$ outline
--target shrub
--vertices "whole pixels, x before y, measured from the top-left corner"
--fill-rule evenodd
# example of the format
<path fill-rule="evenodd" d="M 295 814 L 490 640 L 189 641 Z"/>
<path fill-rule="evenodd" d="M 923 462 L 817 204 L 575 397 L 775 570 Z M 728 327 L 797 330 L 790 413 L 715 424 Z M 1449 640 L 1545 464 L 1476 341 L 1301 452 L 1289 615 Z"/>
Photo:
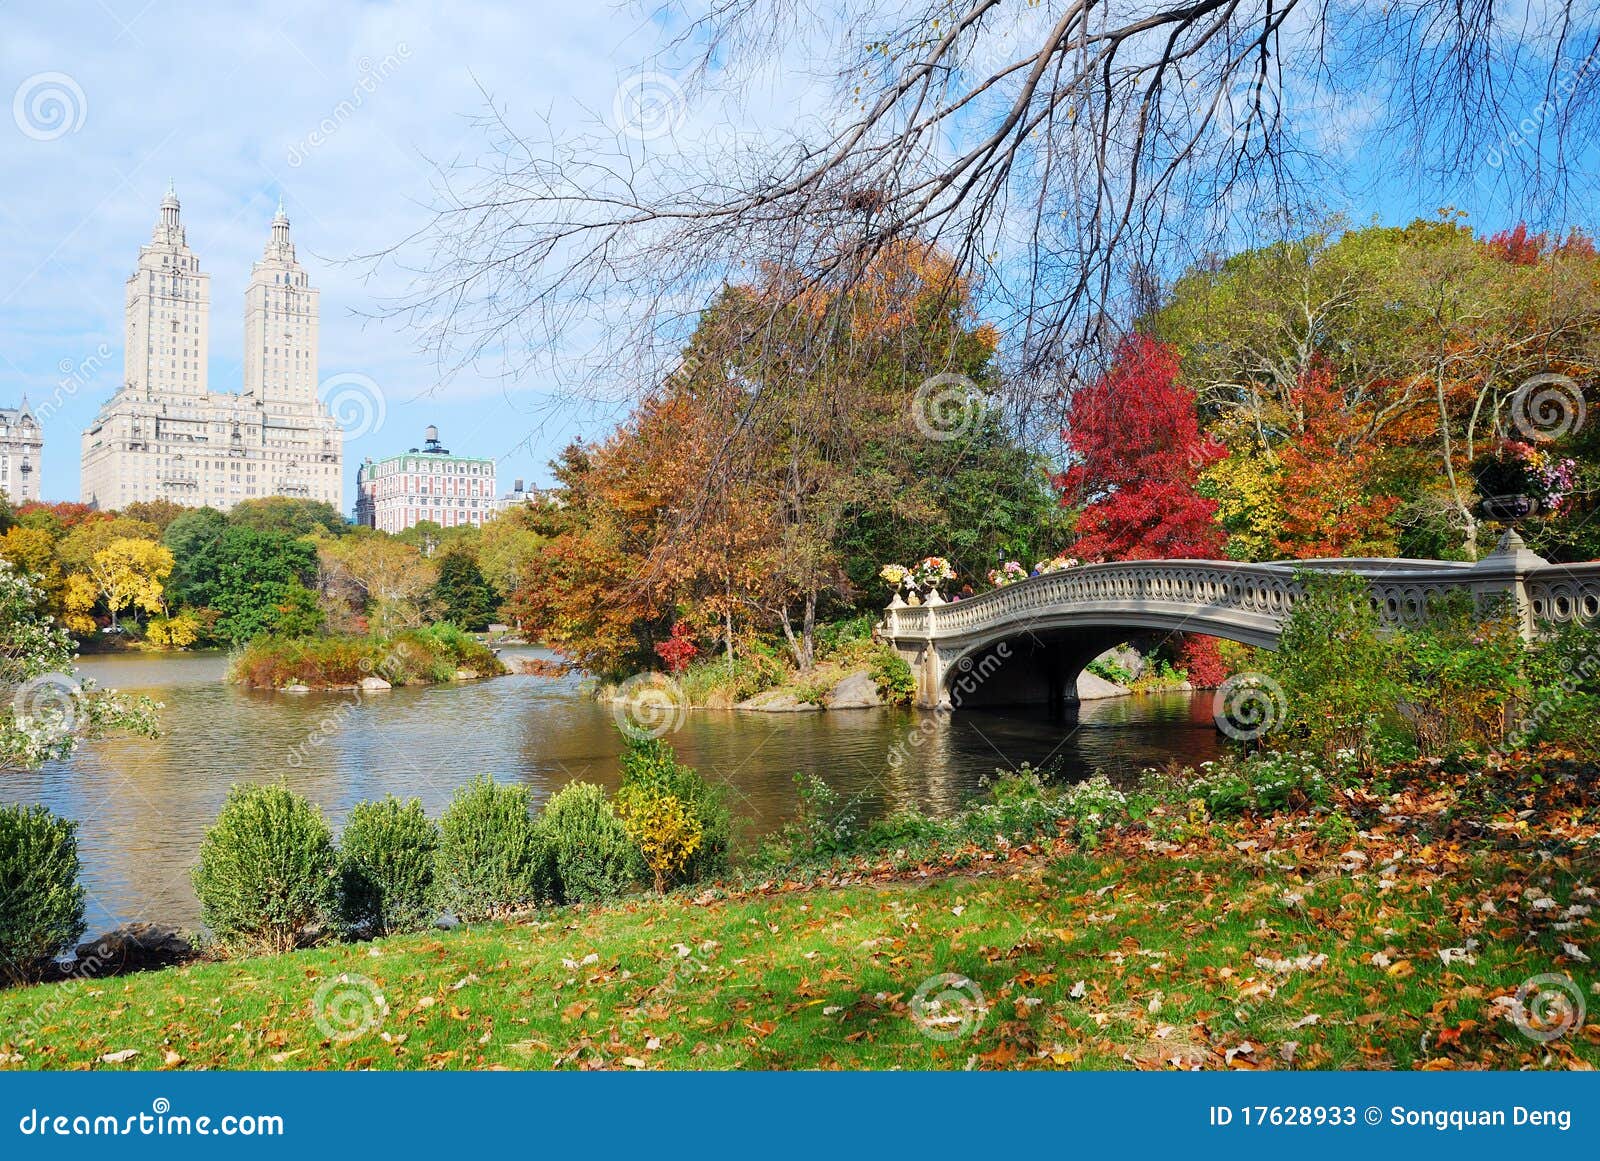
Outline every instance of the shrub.
<path fill-rule="evenodd" d="M 1267 673 L 1279 683 L 1283 704 L 1272 707 L 1282 723 L 1262 737 L 1265 744 L 1282 749 L 1310 748 L 1330 762 L 1342 751 L 1349 751 L 1364 772 L 1373 769 L 1378 739 L 1398 727 L 1397 708 L 1401 699 L 1396 640 L 1383 632 L 1366 580 L 1356 575 L 1300 571 L 1296 576 L 1304 594 L 1294 605 L 1282 632 L 1279 650 L 1266 660 Z"/>
<path fill-rule="evenodd" d="M 1532 649 L 1527 658 L 1527 673 L 1530 690 L 1527 704 L 1519 707 L 1510 743 L 1516 748 L 1538 740 L 1569 746 L 1589 758 L 1600 756 L 1600 743 L 1592 724 L 1600 718 L 1600 628 L 1570 624 Z"/>
<path fill-rule="evenodd" d="M 829 659 L 842 650 L 848 650 L 850 646 L 871 642 L 874 625 L 878 615 L 874 613 L 866 613 L 847 618 L 823 623 L 816 626 L 814 634 L 818 655 L 821 659 Z"/>
<path fill-rule="evenodd" d="M 232 661 L 230 678 L 251 687 L 276 688 L 297 683 L 318 687 L 353 686 L 369 676 L 380 676 L 394 685 L 454 681 L 457 669 L 467 669 L 484 676 L 506 673 L 503 663 L 482 643 L 453 624 L 444 622 L 386 637 L 333 636 L 306 638 L 258 637 L 243 648 Z"/>
<path fill-rule="evenodd" d="M 882 647 L 875 654 L 870 665 L 870 672 L 885 703 L 895 705 L 910 704 L 916 695 L 915 677 L 909 664 L 889 647 Z"/>
<path fill-rule="evenodd" d="M 426 816 L 418 799 L 403 802 L 391 796 L 379 802 L 360 802 L 351 811 L 340 840 L 340 916 L 347 930 L 375 936 L 426 929 L 438 915 L 435 875 L 440 829 Z"/>
<path fill-rule="evenodd" d="M 1115 660 L 1098 656 L 1087 664 L 1087 671 L 1107 681 L 1124 686 L 1131 686 L 1135 679 L 1133 673 L 1126 666 Z"/>
<path fill-rule="evenodd" d="M 1227 818 L 1250 812 L 1269 813 L 1291 806 L 1325 807 L 1331 803 L 1335 784 L 1328 776 L 1320 756 L 1313 753 L 1278 752 L 1255 754 L 1244 760 L 1229 758 L 1202 764 L 1200 771 L 1180 792 L 1186 796 L 1201 801 L 1209 815 L 1218 818 Z"/>
<path fill-rule="evenodd" d="M 1105 774 L 1097 772 L 1093 777 L 1067 788 L 1061 795 L 1063 812 L 1072 820 L 1075 839 L 1083 846 L 1090 847 L 1095 846 L 1103 829 L 1117 825 L 1127 817 L 1128 799 L 1124 793 L 1112 786 Z"/>
<path fill-rule="evenodd" d="M 635 785 L 629 792 L 619 796 L 617 811 L 629 835 L 638 846 L 647 865 L 653 874 L 655 891 L 663 893 L 675 878 L 684 877 L 690 860 L 703 845 L 704 831 L 700 821 L 683 800 L 657 786 Z"/>
<path fill-rule="evenodd" d="M 530 811 L 530 794 L 525 786 L 496 784 L 487 774 L 461 788 L 441 818 L 436 876 L 443 905 L 464 923 L 522 911 L 554 897 L 554 870 L 549 847 Z"/>
<path fill-rule="evenodd" d="M 747 651 L 738 655 L 730 662 L 725 655 L 708 656 L 691 664 L 677 679 L 690 705 L 705 705 L 717 694 L 731 704 L 748 698 L 782 683 L 786 673 L 781 662 L 766 654 Z"/>
<path fill-rule="evenodd" d="M 621 758 L 622 780 L 615 808 L 626 824 L 630 809 L 638 820 L 644 803 L 654 799 L 673 797 L 681 803 L 687 816 L 693 819 L 700 838 L 669 878 L 679 882 L 696 882 L 726 872 L 733 820 L 720 790 L 704 780 L 696 770 L 680 762 L 669 745 L 657 737 L 629 737 Z M 665 824 L 672 821 L 671 811 L 664 808 L 653 815 Z M 648 862 L 649 852 L 640 844 Z"/>
<path fill-rule="evenodd" d="M 1487 752 L 1505 739 L 1508 708 L 1521 681 L 1525 646 L 1507 601 L 1480 611 L 1471 593 L 1457 592 L 1429 600 L 1427 621 L 1403 634 L 1398 649 L 1405 713 L 1419 755 L 1440 756 L 1467 748 Z"/>
<path fill-rule="evenodd" d="M 0 960 L 0 972 L 15 982 L 24 982 L 58 952 L 76 941 L 84 933 L 84 890 L 77 881 L 80 867 L 75 836 L 76 822 L 59 818 L 43 806 L 0 806 Z"/>
<path fill-rule="evenodd" d="M 292 951 L 311 928 L 326 924 L 335 909 L 337 859 L 331 830 L 317 807 L 283 785 L 243 785 L 232 788 L 218 818 L 204 838 L 192 881 L 202 906 L 202 917 L 220 944 L 232 950 Z"/>
<path fill-rule="evenodd" d="M 548 800 L 539 822 L 552 851 L 559 896 L 565 902 L 610 901 L 637 888 L 646 868 L 642 856 L 600 786 L 574 781 Z"/>
<path fill-rule="evenodd" d="M 1219 647 L 1218 639 L 1198 634 L 1186 634 L 1178 660 L 1178 666 L 1187 676 L 1189 682 L 1195 689 L 1211 689 L 1222 685 L 1231 672 Z"/>

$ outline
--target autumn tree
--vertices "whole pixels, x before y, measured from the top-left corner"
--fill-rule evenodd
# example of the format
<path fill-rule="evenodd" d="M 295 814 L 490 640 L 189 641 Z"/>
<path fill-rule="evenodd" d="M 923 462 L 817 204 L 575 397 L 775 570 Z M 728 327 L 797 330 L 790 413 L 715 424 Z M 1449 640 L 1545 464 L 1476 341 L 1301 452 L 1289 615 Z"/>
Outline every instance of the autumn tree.
<path fill-rule="evenodd" d="M 87 571 L 111 617 L 113 631 L 117 630 L 119 613 L 130 606 L 151 614 L 163 612 L 162 583 L 172 571 L 173 557 L 171 551 L 151 540 L 126 537 L 117 539 L 94 554 Z"/>
<path fill-rule="evenodd" d="M 964 300 L 948 299 L 949 263 L 929 247 L 906 246 L 854 296 L 811 296 L 784 309 L 800 315 L 775 333 L 761 326 L 784 277 L 769 269 L 755 285 L 729 288 L 699 322 L 677 373 L 644 399 L 618 431 L 602 443 L 571 448 L 555 467 L 560 502 L 531 517 L 549 538 L 510 609 L 549 641 L 605 673 L 650 665 L 675 624 L 687 625 L 731 658 L 743 632 L 781 632 L 798 669 L 814 665 L 818 617 L 852 606 L 859 595 L 850 574 L 875 578 L 884 546 L 925 554 L 948 549 L 938 538 L 956 523 L 944 502 L 960 513 L 983 511 L 976 535 L 986 537 L 1000 520 L 1021 524 L 1043 509 L 1037 469 L 1007 441 L 993 416 L 966 443 L 930 426 L 919 389 L 940 374 L 977 392 L 994 350 L 993 332 L 975 323 Z M 1014 506 L 993 503 L 995 495 L 1018 498 Z"/>
<path fill-rule="evenodd" d="M 1344 409 L 1340 395 L 1326 372 L 1314 371 L 1289 397 L 1299 419 L 1298 430 L 1280 452 L 1283 513 L 1275 545 L 1280 555 L 1299 558 L 1389 556 L 1396 554 L 1395 532 L 1388 521 L 1401 501 L 1387 492 L 1379 464 L 1380 449 L 1363 440 L 1369 417 Z"/>
<path fill-rule="evenodd" d="M 355 529 L 340 538 L 323 537 L 316 541 L 315 552 L 320 568 L 320 584 L 324 597 L 365 618 L 372 628 L 386 632 L 420 625 L 428 618 L 428 599 L 437 575 L 437 567 L 414 545 L 372 529 Z"/>
<path fill-rule="evenodd" d="M 482 526 L 478 552 L 478 566 L 501 600 L 509 598 L 525 581 L 532 565 L 542 550 L 545 538 L 536 530 L 535 509 L 527 505 L 519 505 L 499 513 Z"/>
<path fill-rule="evenodd" d="M 1411 556 L 1473 556 L 1479 551 L 1477 501 L 1468 466 L 1510 423 L 1523 383 L 1541 373 L 1564 374 L 1581 383 L 1595 366 L 1600 307 L 1593 291 L 1600 268 L 1581 233 L 1558 245 L 1523 228 L 1480 239 L 1454 211 L 1401 227 L 1350 228 L 1337 220 L 1319 224 L 1303 236 L 1198 266 L 1179 280 L 1149 325 L 1182 354 L 1184 379 L 1196 387 L 1202 420 L 1231 449 L 1229 458 L 1207 469 L 1206 491 L 1218 499 L 1234 556 L 1247 559 L 1363 541 Z M 1385 508 L 1389 531 L 1339 526 L 1342 517 L 1372 512 L 1351 490 L 1357 477 L 1368 493 L 1403 497 Z M 1294 444 L 1303 450 L 1290 456 L 1308 467 L 1291 481 L 1281 454 Z M 1353 457 L 1350 473 L 1333 473 L 1324 456 Z M 1284 504 L 1293 504 L 1295 529 L 1283 532 Z M 1566 521 L 1555 521 L 1536 531 L 1547 538 Z"/>
<path fill-rule="evenodd" d="M 1063 504 L 1079 508 L 1075 554 L 1090 560 L 1130 560 L 1160 558 L 1207 558 L 1219 556 L 1224 536 L 1216 520 L 1217 504 L 1197 493 L 1200 471 L 1226 454 L 1223 447 L 1200 433 L 1193 393 L 1178 381 L 1179 360 L 1172 348 L 1144 336 L 1134 336 L 1119 344 L 1107 371 L 1071 396 L 1063 436 L 1073 462 L 1058 480 Z"/>

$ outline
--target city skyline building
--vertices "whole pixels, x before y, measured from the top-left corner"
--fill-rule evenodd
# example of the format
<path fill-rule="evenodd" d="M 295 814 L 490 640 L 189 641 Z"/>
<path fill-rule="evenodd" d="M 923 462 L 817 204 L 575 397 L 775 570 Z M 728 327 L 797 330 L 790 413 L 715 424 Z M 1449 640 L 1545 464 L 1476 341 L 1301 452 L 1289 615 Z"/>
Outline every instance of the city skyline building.
<path fill-rule="evenodd" d="M 176 191 L 169 186 L 149 243 L 142 246 L 125 294 L 124 382 L 82 435 L 80 493 L 82 501 L 104 509 L 157 499 L 226 510 L 243 500 L 279 495 L 318 500 L 342 507 L 343 472 L 342 435 L 337 420 L 317 398 L 319 296 L 296 257 L 281 199 L 262 258 L 254 264 L 246 291 L 242 390 L 237 393 L 213 391 L 208 380 L 210 279 L 186 240 Z"/>

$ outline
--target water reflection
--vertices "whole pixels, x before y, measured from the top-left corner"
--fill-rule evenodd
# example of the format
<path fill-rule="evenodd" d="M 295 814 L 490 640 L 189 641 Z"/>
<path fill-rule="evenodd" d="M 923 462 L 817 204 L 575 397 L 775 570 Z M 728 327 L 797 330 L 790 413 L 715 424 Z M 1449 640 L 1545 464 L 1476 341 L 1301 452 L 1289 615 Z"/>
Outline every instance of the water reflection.
<path fill-rule="evenodd" d="M 165 703 L 161 739 L 115 739 L 87 746 L 70 762 L 7 777 L 0 789 L 6 801 L 41 802 L 78 821 L 92 932 L 140 918 L 195 925 L 198 909 L 187 879 L 204 833 L 234 782 L 283 780 L 321 805 L 337 825 L 353 803 L 389 794 L 418 797 L 435 816 L 462 782 L 480 771 L 527 782 L 539 800 L 576 778 L 616 786 L 620 740 L 609 711 L 585 696 L 578 680 L 513 676 L 484 682 L 380 692 L 289 694 L 242 690 L 222 683 L 227 660 L 219 654 L 88 658 L 81 668 L 102 685 L 147 693 Z M 1168 695 L 1086 703 L 1076 723 L 1050 720 L 1040 713 L 965 712 L 946 716 L 894 709 L 775 715 L 696 711 L 670 740 L 683 758 L 728 788 L 746 839 L 775 828 L 795 813 L 795 773 L 820 775 L 871 819 L 901 808 L 952 810 L 976 792 L 983 775 L 1027 761 L 1074 780 L 1099 769 L 1121 777 L 1176 758 L 1192 764 L 1214 756 L 1218 748 L 1207 697 Z"/>

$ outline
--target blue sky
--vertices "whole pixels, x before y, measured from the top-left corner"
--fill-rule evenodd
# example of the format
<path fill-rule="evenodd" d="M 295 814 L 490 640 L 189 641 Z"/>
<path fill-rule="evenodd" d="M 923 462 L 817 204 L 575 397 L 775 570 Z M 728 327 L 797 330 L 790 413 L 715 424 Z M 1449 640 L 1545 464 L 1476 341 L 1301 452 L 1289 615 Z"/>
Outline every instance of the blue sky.
<path fill-rule="evenodd" d="M 280 0 L 264 6 L 166 0 L 68 0 L 0 7 L 0 95 L 12 98 L 11 116 L 0 120 L 0 335 L 0 407 L 27 391 L 35 405 L 69 385 L 46 424 L 42 487 L 45 499 L 78 499 L 79 435 L 122 376 L 123 285 L 149 235 L 169 179 L 177 186 L 189 243 L 211 276 L 210 382 L 213 390 L 239 390 L 244 289 L 281 193 L 300 256 L 322 296 L 320 376 L 368 375 L 384 394 L 383 424 L 347 445 L 347 504 L 353 497 L 354 461 L 416 445 L 431 422 L 454 451 L 498 457 L 501 480 L 547 478 L 545 463 L 572 434 L 599 435 L 614 417 L 615 407 L 565 405 L 538 382 L 489 363 L 442 381 L 436 364 L 402 326 L 361 318 L 404 289 L 397 281 L 366 282 L 348 257 L 390 246 L 426 222 L 435 163 L 471 159 L 485 144 L 469 119 L 482 110 L 485 90 L 514 118 L 549 114 L 559 123 L 605 120 L 619 84 L 637 72 L 660 33 L 641 18 L 600 3 L 308 3 Z"/>
<path fill-rule="evenodd" d="M 77 499 L 79 435 L 122 375 L 122 287 L 153 224 L 169 178 L 177 185 L 190 244 L 211 276 L 210 384 L 215 391 L 239 389 L 243 291 L 281 194 L 301 258 L 322 293 L 321 378 L 370 377 L 385 400 L 382 423 L 347 444 L 346 504 L 352 500 L 355 461 L 416 445 L 430 422 L 453 451 L 497 457 L 502 479 L 548 480 L 546 462 L 572 435 L 599 436 L 620 416 L 615 403 L 574 404 L 539 376 L 486 361 L 446 378 L 405 327 L 364 318 L 406 288 L 392 269 L 371 280 L 346 258 L 391 246 L 426 223 L 437 164 L 472 160 L 486 145 L 472 121 L 488 92 L 514 125 L 547 116 L 557 128 L 608 125 L 619 88 L 638 76 L 663 34 L 638 9 L 596 3 L 491 0 L 240 4 L 176 0 L 58 0 L 0 7 L 0 96 L 12 96 L 12 116 L 0 128 L 0 406 L 60 397 L 46 423 L 42 489 L 46 499 Z M 1349 162 L 1352 181 L 1327 199 L 1359 220 L 1404 221 L 1449 202 L 1472 209 L 1475 226 L 1499 227 L 1510 213 L 1491 166 L 1438 189 L 1407 175 L 1391 181 L 1384 153 L 1368 138 L 1384 112 L 1385 86 L 1375 77 L 1370 94 L 1303 120 L 1315 130 L 1314 146 Z M 742 97 L 740 113 L 754 124 L 788 122 L 820 83 L 803 70 L 777 68 Z"/>

